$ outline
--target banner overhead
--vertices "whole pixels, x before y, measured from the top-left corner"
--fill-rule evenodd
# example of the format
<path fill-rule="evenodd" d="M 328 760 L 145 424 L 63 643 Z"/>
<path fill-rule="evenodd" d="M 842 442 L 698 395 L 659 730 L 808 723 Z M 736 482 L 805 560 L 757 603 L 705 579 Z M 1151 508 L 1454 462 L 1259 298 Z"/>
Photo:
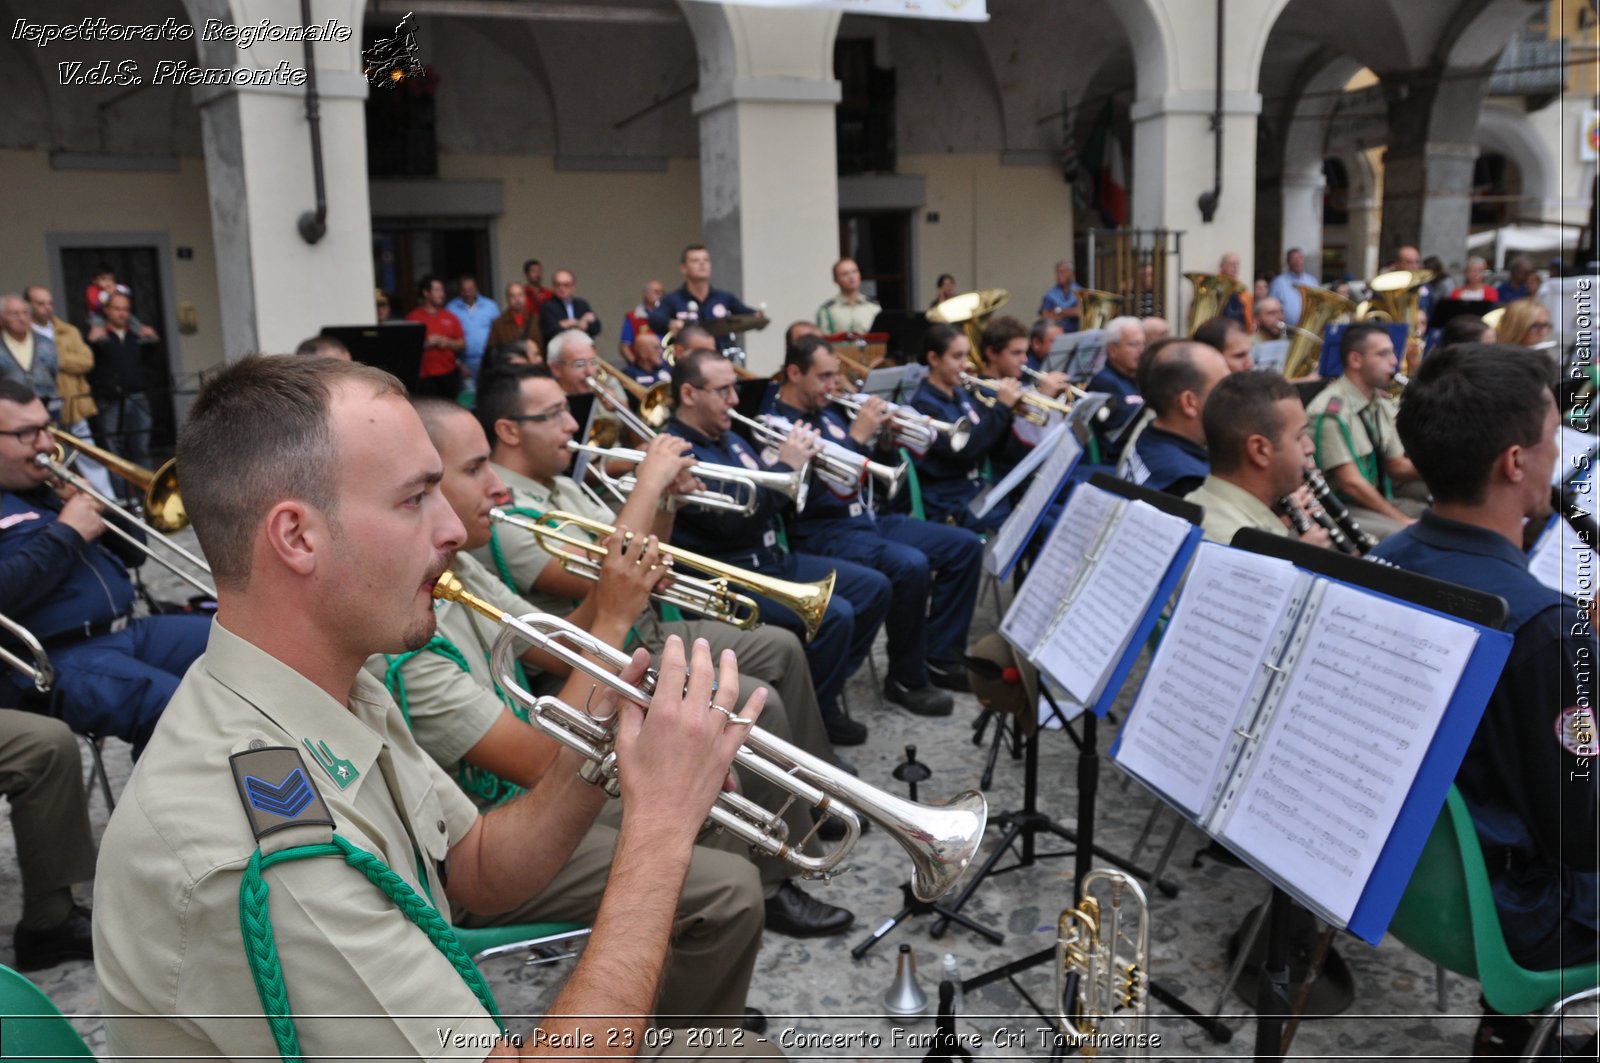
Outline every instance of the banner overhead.
<path fill-rule="evenodd" d="M 772 8 L 806 8 L 839 11 L 852 14 L 979 22 L 988 21 L 987 0 L 697 0 L 701 2 Z"/>

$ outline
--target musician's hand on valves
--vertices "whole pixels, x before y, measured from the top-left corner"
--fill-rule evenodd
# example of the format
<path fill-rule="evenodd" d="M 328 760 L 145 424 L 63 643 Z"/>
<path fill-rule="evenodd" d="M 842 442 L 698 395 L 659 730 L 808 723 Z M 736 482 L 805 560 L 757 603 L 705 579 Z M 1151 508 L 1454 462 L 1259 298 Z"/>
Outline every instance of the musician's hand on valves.
<path fill-rule="evenodd" d="M 765 703 L 766 688 L 758 688 L 742 708 L 738 705 L 739 677 L 734 653 L 725 650 L 714 668 L 710 646 L 704 639 L 696 639 L 686 662 L 683 642 L 674 635 L 667 639 L 648 712 L 628 702 L 621 703 L 615 743 L 625 816 L 647 817 L 654 831 L 678 833 L 680 842 L 691 843 L 725 783 L 733 759 Z"/>
<path fill-rule="evenodd" d="M 996 389 L 997 400 L 1008 409 L 1014 409 L 1023 396 L 1023 388 L 1021 382 L 1015 379 L 1003 378 L 999 383 Z"/>
<path fill-rule="evenodd" d="M 653 494 L 672 493 L 686 493 L 681 488 L 688 471 L 695 463 L 691 445 L 686 439 L 662 432 L 649 441 L 644 448 L 646 456 L 635 471 L 639 489 Z"/>
<path fill-rule="evenodd" d="M 1038 389 L 1045 397 L 1056 398 L 1062 395 L 1067 390 L 1069 383 L 1067 374 L 1059 372 L 1050 372 L 1042 375 L 1038 381 Z"/>
<path fill-rule="evenodd" d="M 805 423 L 796 423 L 780 446 L 778 452 L 778 461 L 792 469 L 799 469 L 819 453 L 822 449 L 821 437 L 817 430 Z"/>
<path fill-rule="evenodd" d="M 1311 528 L 1298 536 L 1300 542 L 1317 547 L 1332 549 L 1333 545 L 1331 537 L 1326 529 L 1319 524 L 1314 523 Z"/>
<path fill-rule="evenodd" d="M 595 592 L 597 619 L 624 620 L 631 624 L 644 609 L 656 584 L 669 575 L 669 565 L 663 560 L 655 535 L 641 536 L 619 525 L 614 534 L 605 539 L 606 554 L 601 563 L 600 579 Z"/>
<path fill-rule="evenodd" d="M 878 397 L 870 397 L 860 405 L 851 426 L 850 436 L 860 444 L 869 444 L 875 439 L 889 419 L 891 414 L 888 404 Z"/>
<path fill-rule="evenodd" d="M 59 522 L 73 528 L 87 542 L 92 542 L 105 532 L 105 524 L 102 514 L 102 505 L 92 496 L 68 487 L 63 492 L 65 502 L 58 516 Z"/>

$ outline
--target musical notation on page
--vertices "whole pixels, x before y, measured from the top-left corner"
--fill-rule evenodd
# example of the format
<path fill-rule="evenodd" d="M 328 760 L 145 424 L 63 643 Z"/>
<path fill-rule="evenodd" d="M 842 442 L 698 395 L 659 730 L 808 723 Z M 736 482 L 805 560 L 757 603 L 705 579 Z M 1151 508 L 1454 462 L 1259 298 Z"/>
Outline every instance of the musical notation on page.
<path fill-rule="evenodd" d="M 996 575 L 1007 568 L 1026 545 L 1043 513 L 1054 499 L 1062 482 L 1082 453 L 1082 447 L 1063 423 L 1035 449 L 1047 448 L 1048 457 L 1022 497 L 995 536 L 986 557 L 986 568 Z"/>
<path fill-rule="evenodd" d="M 1074 490 L 1056 526 L 1040 551 L 1029 579 L 1020 588 L 1000 627 L 1001 634 L 1024 655 L 1030 653 L 1044 637 L 1052 619 L 1060 609 L 1102 528 L 1118 501 L 1117 497 L 1099 488 L 1084 483 Z"/>
<path fill-rule="evenodd" d="M 1034 655 L 1032 662 L 1055 678 L 1073 698 L 1091 706 L 1151 602 L 1154 593 L 1192 526 L 1187 521 L 1164 513 L 1142 502 L 1132 502 L 1125 507 L 1112 535 L 1072 601 L 1062 611 Z"/>
<path fill-rule="evenodd" d="M 1170 622 L 1121 735 L 1117 755 L 1118 763 L 1153 785 L 1191 817 L 1199 819 L 1221 771 L 1230 769 L 1225 758 L 1237 727 L 1244 725 L 1257 707 L 1256 689 L 1265 658 L 1293 597 L 1300 576 L 1291 562 L 1204 542 L 1199 549 Z"/>
<path fill-rule="evenodd" d="M 1580 600 L 1594 597 L 1597 584 L 1600 579 L 1600 557 L 1584 543 L 1577 532 L 1558 514 L 1537 541 L 1529 556 L 1529 572 L 1544 585 Z"/>
<path fill-rule="evenodd" d="M 1329 584 L 1303 634 L 1298 655 L 1219 837 L 1273 870 L 1289 885 L 1342 924 L 1348 923 L 1478 639 L 1472 626 L 1337 584 Z"/>

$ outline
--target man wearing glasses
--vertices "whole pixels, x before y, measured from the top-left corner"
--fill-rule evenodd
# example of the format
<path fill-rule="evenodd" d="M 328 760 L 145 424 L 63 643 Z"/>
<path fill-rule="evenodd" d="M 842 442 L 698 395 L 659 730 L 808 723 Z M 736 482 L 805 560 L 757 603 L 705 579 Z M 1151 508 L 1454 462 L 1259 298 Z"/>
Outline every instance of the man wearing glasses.
<path fill-rule="evenodd" d="M 107 516 L 98 502 L 69 488 L 52 489 L 50 474 L 34 460 L 54 449 L 46 409 L 25 384 L 0 379 L 0 600 L 6 615 L 29 629 L 42 642 L 56 668 L 59 714 L 74 731 L 115 736 L 132 743 L 135 758 L 140 754 L 166 704 L 190 664 L 204 651 L 210 625 L 209 616 L 169 615 L 133 619 L 134 590 L 127 569 L 142 563 L 145 555 L 116 536 L 105 536 Z M 32 683 L 13 670 L 1 683 L 13 685 L 8 698 L 0 685 L 0 701 L 15 705 Z M 138 535 L 142 528 L 124 523 L 124 527 Z"/>

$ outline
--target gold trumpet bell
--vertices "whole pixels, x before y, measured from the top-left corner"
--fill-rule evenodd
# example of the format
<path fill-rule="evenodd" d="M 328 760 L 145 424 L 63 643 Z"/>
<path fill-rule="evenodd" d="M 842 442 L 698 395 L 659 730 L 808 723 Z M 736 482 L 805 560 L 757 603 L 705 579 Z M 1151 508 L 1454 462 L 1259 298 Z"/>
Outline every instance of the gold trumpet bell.
<path fill-rule="evenodd" d="M 159 531 L 170 533 L 180 530 L 188 525 L 186 511 L 179 493 L 175 459 L 170 459 L 154 472 L 109 451 L 84 441 L 57 426 L 51 426 L 50 431 L 56 442 L 55 457 L 56 464 L 65 465 L 66 450 L 71 449 L 100 464 L 110 472 L 144 492 L 144 522 Z"/>
<path fill-rule="evenodd" d="M 1197 326 L 1220 315 L 1234 296 L 1244 293 L 1246 287 L 1242 282 L 1218 273 L 1186 272 L 1183 276 L 1194 286 L 1194 295 L 1190 307 L 1185 333 L 1192 336 Z"/>

